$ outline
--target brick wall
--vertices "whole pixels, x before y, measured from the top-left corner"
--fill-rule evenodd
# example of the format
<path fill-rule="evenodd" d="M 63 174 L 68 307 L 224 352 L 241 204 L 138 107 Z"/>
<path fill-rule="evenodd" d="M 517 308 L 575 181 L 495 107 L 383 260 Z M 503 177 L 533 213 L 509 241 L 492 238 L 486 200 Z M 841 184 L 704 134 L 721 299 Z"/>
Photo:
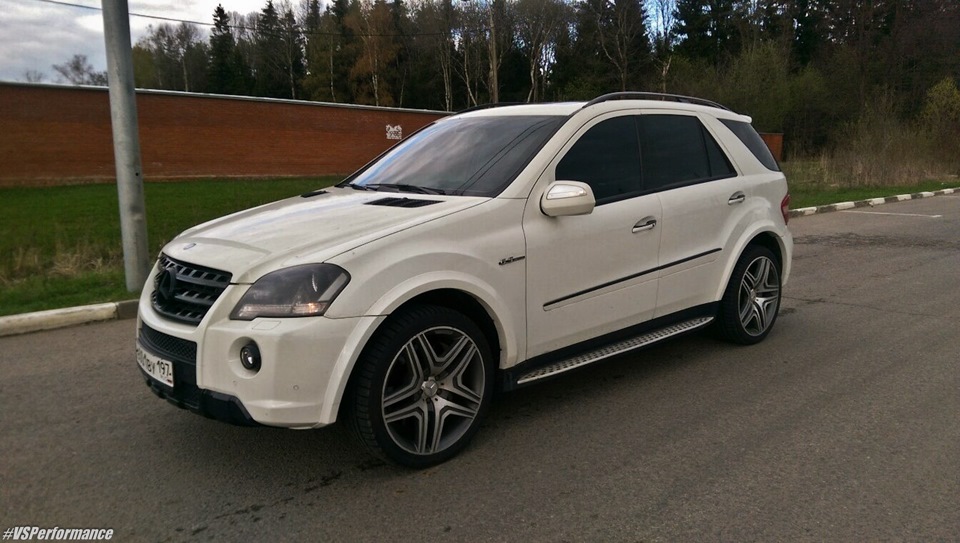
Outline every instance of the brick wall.
<path fill-rule="evenodd" d="M 138 90 L 137 96 L 143 175 L 147 179 L 207 176 L 306 176 L 350 173 L 396 142 L 387 138 L 387 125 L 401 127 L 404 136 L 443 115 L 437 112 L 350 106 Z M 115 177 L 108 94 L 106 89 L 0 83 L 0 185 L 34 185 L 85 180 L 108 179 Z"/>

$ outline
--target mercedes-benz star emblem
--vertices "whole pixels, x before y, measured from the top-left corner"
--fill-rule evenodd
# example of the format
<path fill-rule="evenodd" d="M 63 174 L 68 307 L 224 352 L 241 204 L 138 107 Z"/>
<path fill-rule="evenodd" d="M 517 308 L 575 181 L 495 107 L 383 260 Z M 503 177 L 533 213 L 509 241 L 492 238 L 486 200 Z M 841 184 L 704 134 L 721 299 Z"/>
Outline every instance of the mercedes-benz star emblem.
<path fill-rule="evenodd" d="M 172 267 L 160 273 L 158 277 L 157 288 L 157 294 L 159 301 L 164 303 L 172 300 L 175 294 L 177 279 L 176 272 Z"/>

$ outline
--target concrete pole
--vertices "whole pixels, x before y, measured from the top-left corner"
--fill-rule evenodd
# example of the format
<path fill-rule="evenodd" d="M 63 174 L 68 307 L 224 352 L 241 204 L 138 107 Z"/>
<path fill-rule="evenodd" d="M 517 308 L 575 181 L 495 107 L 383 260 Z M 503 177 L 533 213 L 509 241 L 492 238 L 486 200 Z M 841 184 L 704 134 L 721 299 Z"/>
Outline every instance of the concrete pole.
<path fill-rule="evenodd" d="M 109 86 L 109 93 L 119 204 L 119 209 L 126 287 L 129 292 L 139 292 L 143 286 L 151 266 L 148 247 L 144 196 L 132 58 L 128 7 L 127 0 L 102 0 L 102 6 Z"/>
<path fill-rule="evenodd" d="M 498 68 L 499 57 L 497 47 L 497 38 L 495 20 L 495 0 L 489 0 L 488 5 L 488 23 L 490 30 L 490 39 L 488 45 L 489 60 L 490 68 L 489 73 L 490 103 L 499 103 L 499 95 Z"/>

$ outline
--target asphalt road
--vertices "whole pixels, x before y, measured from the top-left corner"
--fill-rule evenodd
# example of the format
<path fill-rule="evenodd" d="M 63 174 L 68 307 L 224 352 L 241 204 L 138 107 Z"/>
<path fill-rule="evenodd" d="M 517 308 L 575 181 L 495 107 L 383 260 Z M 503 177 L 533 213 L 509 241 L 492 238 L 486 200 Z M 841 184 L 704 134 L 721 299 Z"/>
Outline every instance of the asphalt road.
<path fill-rule="evenodd" d="M 134 322 L 128 320 L 0 339 L 0 530 L 17 525 L 114 528 L 118 541 L 295 541 L 797 541 L 960 540 L 960 196 L 946 196 L 795 219 L 790 224 L 796 240 L 795 268 L 776 329 L 764 344 L 735 348 L 701 333 L 501 397 L 474 443 L 463 455 L 442 466 L 420 472 L 394 468 L 369 458 L 340 426 L 314 431 L 234 428 L 181 411 L 154 397 L 142 383 L 133 358 Z"/>

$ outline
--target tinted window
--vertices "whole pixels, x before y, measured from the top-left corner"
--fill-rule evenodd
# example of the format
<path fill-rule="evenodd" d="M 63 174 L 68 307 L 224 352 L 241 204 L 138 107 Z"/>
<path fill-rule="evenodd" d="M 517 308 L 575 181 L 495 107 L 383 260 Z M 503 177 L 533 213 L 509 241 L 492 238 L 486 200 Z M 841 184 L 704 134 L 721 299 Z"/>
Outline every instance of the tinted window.
<path fill-rule="evenodd" d="M 728 177 L 736 175 L 735 171 L 729 160 L 719 146 L 710 133 L 701 124 L 701 130 L 704 140 L 710 165 L 711 178 L 717 178 Z"/>
<path fill-rule="evenodd" d="M 696 117 L 672 115 L 646 115 L 639 117 L 640 141 L 643 170 L 643 189 L 654 189 L 674 184 L 711 177 L 710 162 L 706 150 L 700 121 Z"/>
<path fill-rule="evenodd" d="M 347 179 L 352 183 L 361 185 L 385 183 L 400 185 L 408 185 L 441 190 L 448 194 L 494 196 L 510 183 L 566 118 L 556 116 L 501 116 L 457 118 L 441 121 L 416 133 L 396 146 L 378 160 Z"/>
<path fill-rule="evenodd" d="M 567 153 L 556 168 L 556 179 L 584 182 L 590 185 L 598 202 L 640 191 L 640 161 L 636 125 L 633 117 L 618 117 L 603 121 L 588 130 Z"/>
<path fill-rule="evenodd" d="M 780 171 L 780 168 L 766 144 L 757 132 L 749 123 L 736 121 L 727 119 L 721 119 L 722 123 L 729 128 L 766 168 L 773 171 Z"/>

